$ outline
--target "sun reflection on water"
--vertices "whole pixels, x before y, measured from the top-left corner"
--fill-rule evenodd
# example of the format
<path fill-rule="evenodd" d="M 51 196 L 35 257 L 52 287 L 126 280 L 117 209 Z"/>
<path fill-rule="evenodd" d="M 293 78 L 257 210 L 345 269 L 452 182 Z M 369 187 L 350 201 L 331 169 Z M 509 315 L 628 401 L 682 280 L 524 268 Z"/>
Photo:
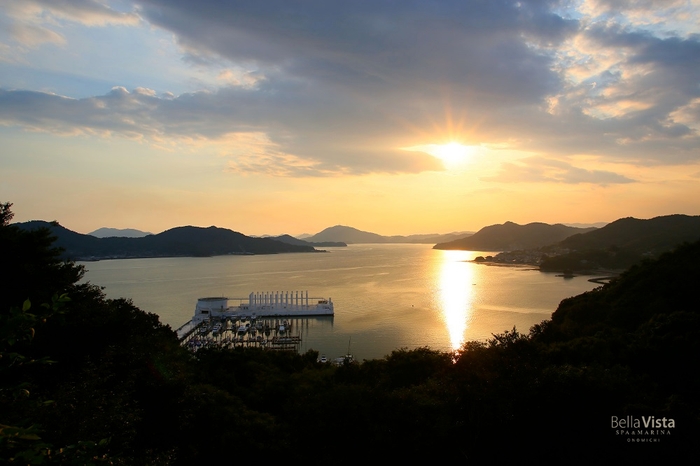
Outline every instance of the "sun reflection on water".
<path fill-rule="evenodd" d="M 467 251 L 454 251 L 444 250 L 439 265 L 438 282 L 439 298 L 444 322 L 449 335 L 451 346 L 453 350 L 459 349 L 464 340 L 465 333 L 471 319 L 473 296 L 473 268 L 468 261 L 472 255 Z"/>

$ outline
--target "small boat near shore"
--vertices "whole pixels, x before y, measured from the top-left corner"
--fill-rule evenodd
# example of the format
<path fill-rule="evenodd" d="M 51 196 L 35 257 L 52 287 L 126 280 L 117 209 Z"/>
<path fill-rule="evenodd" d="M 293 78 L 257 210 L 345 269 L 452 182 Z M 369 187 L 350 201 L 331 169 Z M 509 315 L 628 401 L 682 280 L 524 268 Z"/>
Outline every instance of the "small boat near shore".
<path fill-rule="evenodd" d="M 332 361 L 334 365 L 338 366 L 342 366 L 355 363 L 355 359 L 354 359 L 353 355 L 348 353 L 349 354 L 336 358 Z"/>
<path fill-rule="evenodd" d="M 351 354 L 350 349 L 350 344 L 351 340 L 350 338 L 348 345 L 348 349 L 347 353 L 343 356 L 336 358 L 333 360 L 333 364 L 337 366 L 341 366 L 345 365 L 354 364 L 355 362 L 354 356 Z"/>

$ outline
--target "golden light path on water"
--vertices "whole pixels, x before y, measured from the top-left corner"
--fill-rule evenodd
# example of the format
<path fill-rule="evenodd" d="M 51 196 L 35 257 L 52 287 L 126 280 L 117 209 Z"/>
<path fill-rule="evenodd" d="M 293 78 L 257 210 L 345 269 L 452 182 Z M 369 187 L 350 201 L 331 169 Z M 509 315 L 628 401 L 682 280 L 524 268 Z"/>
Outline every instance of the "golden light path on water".
<path fill-rule="evenodd" d="M 471 253 L 467 251 L 455 251 L 443 250 L 438 263 L 437 285 L 443 318 L 450 340 L 451 346 L 453 350 L 459 349 L 464 341 L 465 333 L 472 317 L 473 289 L 474 268 L 468 260 L 471 259 Z"/>

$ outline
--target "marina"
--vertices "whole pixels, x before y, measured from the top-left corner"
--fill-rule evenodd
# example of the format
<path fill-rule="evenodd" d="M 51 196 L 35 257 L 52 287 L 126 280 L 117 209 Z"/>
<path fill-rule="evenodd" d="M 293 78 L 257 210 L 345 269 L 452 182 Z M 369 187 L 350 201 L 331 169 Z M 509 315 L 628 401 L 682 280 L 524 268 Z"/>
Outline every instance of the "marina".
<path fill-rule="evenodd" d="M 284 350 L 297 351 L 301 342 L 301 334 L 297 327 L 301 328 L 304 324 L 303 319 L 285 320 L 268 318 L 238 319 L 227 317 L 215 317 L 208 321 L 203 321 L 193 326 L 188 322 L 189 331 L 182 333 L 181 341 L 182 345 L 193 351 L 203 348 L 216 346 L 225 348 L 246 347 L 255 347 L 274 350 Z"/>
<path fill-rule="evenodd" d="M 334 306 L 331 299 L 309 297 L 307 292 L 276 292 L 252 293 L 246 298 L 207 297 L 198 299 L 192 319 L 176 330 L 179 339 L 183 345 L 194 351 L 204 347 L 216 346 L 229 348 L 240 347 L 256 347 L 268 349 L 298 351 L 302 340 L 301 332 L 296 330 L 305 324 L 305 320 L 311 317 L 326 317 L 334 315 Z M 230 305 L 231 300 L 238 304 Z"/>

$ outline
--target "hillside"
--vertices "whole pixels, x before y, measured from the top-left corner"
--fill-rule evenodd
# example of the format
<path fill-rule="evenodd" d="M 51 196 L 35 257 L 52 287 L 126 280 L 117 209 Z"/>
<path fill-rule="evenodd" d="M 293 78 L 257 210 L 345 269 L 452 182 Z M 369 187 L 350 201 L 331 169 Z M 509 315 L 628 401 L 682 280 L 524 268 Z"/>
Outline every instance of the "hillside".
<path fill-rule="evenodd" d="M 519 225 L 510 221 L 500 225 L 492 225 L 483 228 L 470 237 L 460 239 L 435 245 L 433 249 L 458 250 L 492 251 L 505 251 L 537 248 L 558 242 L 575 234 L 589 232 L 595 230 L 594 228 L 578 228 L 570 227 L 560 224 L 551 225 L 543 223 L 532 223 L 525 225 Z"/>
<path fill-rule="evenodd" d="M 700 239 L 700 216 L 670 215 L 647 219 L 623 218 L 615 221 L 600 229 L 588 233 L 572 236 L 556 244 L 556 249 L 567 252 L 545 260 L 541 264 L 542 270 L 561 270 L 565 269 L 576 270 L 600 268 L 624 269 L 638 262 L 644 258 L 655 258 L 685 242 L 693 242 Z"/>
<path fill-rule="evenodd" d="M 363 231 L 352 227 L 340 225 L 336 225 L 325 229 L 314 235 L 304 238 L 304 240 L 312 243 L 323 242 L 342 242 L 348 244 L 379 243 L 408 243 L 431 244 L 441 241 L 448 241 L 454 239 L 463 237 L 472 234 L 469 232 L 458 232 L 447 234 L 419 234 L 404 236 L 399 235 L 389 236 L 385 236 L 374 233 Z"/>
<path fill-rule="evenodd" d="M 345 242 L 346 244 L 363 243 L 380 243 L 385 242 L 385 238 L 377 234 L 359 230 L 355 228 L 341 225 L 337 225 L 326 229 L 305 239 L 305 241 L 314 242 L 338 241 Z"/>
<path fill-rule="evenodd" d="M 20 228 L 30 230 L 44 227 L 49 228 L 57 239 L 56 246 L 64 249 L 63 257 L 75 260 L 95 260 L 112 258 L 161 257 L 186 256 L 206 256 L 236 254 L 269 254 L 291 252 L 316 252 L 312 246 L 304 245 L 293 245 L 267 238 L 252 238 L 231 230 L 214 227 L 205 228 L 190 226 L 177 227 L 158 234 L 137 238 L 114 237 L 100 238 L 75 232 L 57 224 L 41 221 L 33 221 L 15 224 Z"/>
<path fill-rule="evenodd" d="M 655 255 L 668 250 L 683 242 L 700 239 L 700 216 L 674 215 L 667 215 L 650 219 L 622 218 L 611 223 L 600 229 L 585 234 L 575 235 L 568 238 L 561 242 L 562 247 L 579 250 L 588 249 L 603 249 L 615 246 L 639 253 L 648 253 Z"/>
<path fill-rule="evenodd" d="M 641 331 L 646 326 L 655 322 L 656 328 L 648 328 L 644 331 L 654 331 L 656 337 L 661 338 L 661 323 L 673 316 L 692 316 L 695 321 L 700 317 L 700 308 L 695 304 L 697 300 L 697 281 L 700 276 L 700 240 L 693 243 L 686 243 L 663 254 L 656 260 L 631 267 L 606 286 L 562 301 L 547 325 L 545 341 L 562 341 L 585 337 L 608 338 L 614 334 L 624 334 Z M 695 327 L 692 332 L 697 333 L 699 328 Z"/>

